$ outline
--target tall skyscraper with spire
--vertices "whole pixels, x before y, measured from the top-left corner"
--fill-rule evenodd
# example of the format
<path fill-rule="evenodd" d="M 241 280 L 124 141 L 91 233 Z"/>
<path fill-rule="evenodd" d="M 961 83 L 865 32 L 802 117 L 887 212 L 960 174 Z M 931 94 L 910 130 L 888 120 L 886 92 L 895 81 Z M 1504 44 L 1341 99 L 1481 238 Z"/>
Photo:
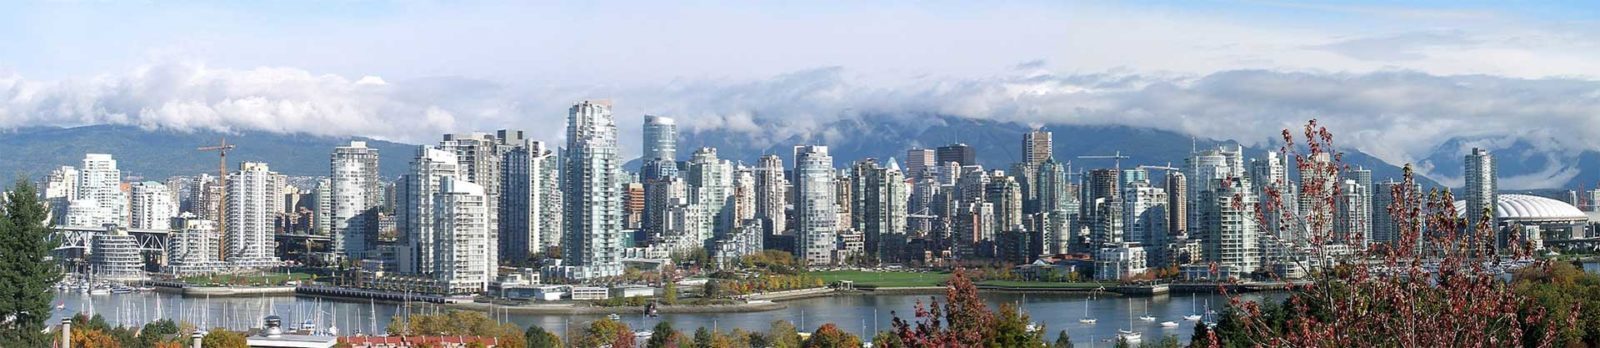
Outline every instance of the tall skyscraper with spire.
<path fill-rule="evenodd" d="M 565 277 L 575 279 L 589 279 L 621 275 L 623 269 L 620 261 L 622 245 L 622 177 L 616 126 L 609 102 L 584 101 L 570 108 L 567 129 L 567 144 L 563 157 L 562 175 L 565 209 L 565 224 L 563 262 Z"/>

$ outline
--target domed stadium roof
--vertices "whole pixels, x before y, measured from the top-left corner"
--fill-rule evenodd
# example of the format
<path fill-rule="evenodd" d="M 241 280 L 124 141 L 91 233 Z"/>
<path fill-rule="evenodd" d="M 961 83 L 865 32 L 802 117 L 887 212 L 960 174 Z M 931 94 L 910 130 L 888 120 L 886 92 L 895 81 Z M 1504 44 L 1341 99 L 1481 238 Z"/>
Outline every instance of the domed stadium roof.
<path fill-rule="evenodd" d="M 1517 194 L 1500 194 L 1494 212 L 1497 219 L 1522 220 L 1588 220 L 1587 214 L 1570 204 L 1553 199 L 1537 196 Z M 1466 206 L 1464 201 L 1455 201 L 1458 216 L 1465 213 Z"/>

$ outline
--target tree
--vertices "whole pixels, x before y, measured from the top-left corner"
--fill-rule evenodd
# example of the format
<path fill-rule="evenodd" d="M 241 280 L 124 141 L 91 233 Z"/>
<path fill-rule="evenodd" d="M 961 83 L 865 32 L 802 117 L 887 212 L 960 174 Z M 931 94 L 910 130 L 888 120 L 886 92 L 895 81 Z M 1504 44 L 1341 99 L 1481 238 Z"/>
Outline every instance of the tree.
<path fill-rule="evenodd" d="M 213 330 L 205 335 L 202 339 L 202 348 L 248 348 L 247 338 L 242 334 L 236 332 L 220 330 Z"/>
<path fill-rule="evenodd" d="M 1030 317 L 1021 311 L 1015 303 L 1003 303 L 1000 307 L 999 315 L 994 326 L 995 332 L 988 341 L 988 346 L 1011 347 L 1045 347 L 1046 343 L 1043 334 L 1044 328 L 1029 328 L 1032 323 Z"/>
<path fill-rule="evenodd" d="M 1061 330 L 1053 343 L 1051 347 L 1054 348 L 1072 348 L 1073 346 L 1069 335 L 1066 330 Z"/>
<path fill-rule="evenodd" d="M 722 280 L 718 279 L 709 279 L 703 287 L 703 296 L 706 298 L 716 298 L 722 291 Z"/>
<path fill-rule="evenodd" d="M 978 346 L 993 336 L 993 314 L 978 296 L 976 286 L 965 274 L 964 269 L 958 268 L 953 273 L 946 287 L 946 304 L 941 306 L 937 298 L 930 297 L 930 305 L 925 305 L 919 300 L 916 305 L 914 321 L 904 319 L 896 315 L 892 322 L 895 332 L 906 345 L 915 347 L 936 346 Z"/>
<path fill-rule="evenodd" d="M 1366 244 L 1362 232 L 1336 225 L 1333 212 L 1347 193 L 1340 170 L 1346 169 L 1331 132 L 1312 119 L 1302 130 L 1303 138 L 1285 128 L 1280 152 L 1293 159 L 1301 181 L 1297 205 L 1287 205 L 1287 192 L 1280 192 L 1277 185 L 1263 185 L 1262 200 L 1254 206 L 1257 223 L 1277 234 L 1295 237 L 1271 241 L 1271 247 L 1298 251 L 1306 255 L 1269 261 L 1307 271 L 1309 285 L 1292 287 L 1295 293 L 1280 310 L 1233 295 L 1215 331 L 1191 340 L 1205 345 L 1327 347 L 1404 346 L 1547 346 L 1554 340 L 1555 328 L 1576 322 L 1576 310 L 1568 311 L 1566 317 L 1553 317 L 1549 308 L 1529 306 L 1531 299 L 1515 292 L 1491 265 L 1500 263 L 1501 257 L 1522 258 L 1529 256 L 1513 233 L 1507 249 L 1495 250 L 1496 228 L 1487 218 L 1472 226 L 1458 216 L 1449 190 L 1424 192 L 1417 187 L 1411 165 L 1405 165 L 1403 181 L 1389 192 L 1392 204 L 1386 208 L 1397 235 L 1391 243 L 1375 243 L 1369 248 L 1351 247 Z M 1541 333 L 1527 330 L 1541 323 L 1547 324 Z M 1248 209 L 1241 200 L 1233 199 L 1237 208 Z M 1274 313 L 1308 313 L 1300 316 Z M 1535 268 L 1549 261 L 1536 261 Z"/>
<path fill-rule="evenodd" d="M 803 347 L 810 348 L 853 348 L 860 347 L 862 343 L 859 337 L 840 330 L 837 326 L 832 323 L 827 323 L 818 328 L 804 344 Z"/>
<path fill-rule="evenodd" d="M 559 336 L 536 325 L 532 325 L 524 332 L 525 342 L 526 348 L 557 348 L 561 347 L 561 342 Z"/>
<path fill-rule="evenodd" d="M 801 339 L 795 326 L 790 322 L 783 320 L 775 320 L 769 327 L 767 338 L 769 344 L 774 348 L 797 348 L 801 347 Z"/>
<path fill-rule="evenodd" d="M 1127 339 L 1122 337 L 1118 337 L 1113 346 L 1115 348 L 1133 348 L 1133 346 Z"/>
<path fill-rule="evenodd" d="M 663 286 L 663 290 L 662 303 L 669 305 L 673 305 L 677 303 L 678 299 L 678 290 L 675 281 L 665 280 Z"/>
<path fill-rule="evenodd" d="M 905 348 L 907 347 L 903 341 L 901 341 L 899 337 L 891 332 L 886 331 L 882 332 L 879 332 L 875 334 L 872 340 L 873 347 L 878 348 Z"/>
<path fill-rule="evenodd" d="M 711 347 L 713 339 L 711 332 L 704 327 L 699 327 L 695 332 L 693 340 L 695 348 L 707 348 Z"/>
<path fill-rule="evenodd" d="M 646 342 L 646 348 L 674 348 L 679 345 L 674 336 L 681 334 L 674 329 L 669 321 L 660 321 L 652 330 L 651 338 Z"/>
<path fill-rule="evenodd" d="M 25 178 L 17 181 L 10 189 L 8 193 L 0 194 L 0 202 L 5 202 L 0 208 L 0 318 L 7 318 L 0 321 L 0 346 L 42 346 L 50 344 L 50 336 L 43 332 L 51 315 L 52 286 L 61 279 L 61 272 L 51 260 L 51 253 L 58 243 L 51 237 L 48 209 L 40 199 L 37 188 Z"/>
<path fill-rule="evenodd" d="M 576 343 L 580 346 L 587 347 L 596 347 L 608 345 L 615 348 L 631 348 L 635 346 L 633 333 L 627 324 L 607 318 L 592 322 L 584 331 Z"/>

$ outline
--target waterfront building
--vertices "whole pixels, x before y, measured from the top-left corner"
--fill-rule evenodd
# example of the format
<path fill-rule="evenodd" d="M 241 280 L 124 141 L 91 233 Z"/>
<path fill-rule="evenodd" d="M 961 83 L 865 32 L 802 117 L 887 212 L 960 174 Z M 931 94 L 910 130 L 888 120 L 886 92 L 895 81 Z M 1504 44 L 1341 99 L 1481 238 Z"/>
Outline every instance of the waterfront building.
<path fill-rule="evenodd" d="M 61 166 L 50 173 L 46 179 L 43 198 L 49 206 L 52 218 L 52 222 L 59 225 L 66 224 L 67 212 L 70 202 L 77 198 L 80 176 L 79 171 L 73 166 Z"/>
<path fill-rule="evenodd" d="M 963 143 L 957 143 L 937 148 L 935 161 L 940 164 L 954 162 L 961 166 L 977 165 L 975 149 Z"/>
<path fill-rule="evenodd" d="M 440 292 L 449 295 L 470 295 L 486 291 L 496 261 L 491 257 L 494 247 L 489 234 L 489 200 L 482 186 L 452 177 L 441 179 L 438 192 L 433 196 L 433 225 L 436 238 L 432 245 L 436 258 L 433 274 L 436 278 Z"/>
<path fill-rule="evenodd" d="M 609 102 L 585 101 L 570 107 L 567 128 L 567 145 L 564 150 L 561 180 L 563 181 L 564 223 L 562 265 L 559 276 L 570 279 L 591 279 L 622 275 L 620 252 L 622 248 L 621 170 L 616 125 Z"/>
<path fill-rule="evenodd" d="M 795 205 L 798 258 L 810 264 L 819 266 L 833 264 L 833 251 L 836 245 L 836 238 L 839 227 L 838 207 L 836 197 L 835 176 L 832 159 L 826 146 L 807 145 L 795 147 Z"/>
<path fill-rule="evenodd" d="M 1145 247 L 1130 243 L 1126 243 L 1115 246 L 1102 247 L 1097 250 L 1094 256 L 1094 279 L 1099 280 L 1123 280 L 1142 275 L 1148 270 L 1148 262 Z"/>
<path fill-rule="evenodd" d="M 177 276 L 212 273 L 221 268 L 220 260 L 221 252 L 220 238 L 215 221 L 198 219 L 191 213 L 185 213 L 183 217 L 174 219 L 177 231 L 173 233 L 168 244 L 167 267 L 167 272 Z"/>
<path fill-rule="evenodd" d="M 500 259 L 500 228 L 499 217 L 502 211 L 500 205 L 502 182 L 502 164 L 504 153 L 523 141 L 521 131 L 503 131 L 493 133 L 475 132 L 455 134 L 445 134 L 439 144 L 439 149 L 455 153 L 458 162 L 456 178 L 476 184 L 482 187 L 488 199 L 490 228 L 488 233 L 492 247 L 489 256 L 497 264 Z M 493 266 L 490 270 L 490 279 L 494 279 L 498 268 Z"/>
<path fill-rule="evenodd" d="M 92 238 L 91 254 L 89 260 L 93 273 L 94 279 L 105 281 L 132 281 L 144 279 L 143 261 L 136 238 L 121 228 L 110 228 L 104 233 L 94 234 Z"/>
<path fill-rule="evenodd" d="M 279 261 L 276 255 L 276 245 L 273 228 L 273 217 L 270 213 L 271 207 L 278 201 L 271 194 L 276 191 L 270 189 L 275 173 L 271 172 L 267 164 L 258 162 L 242 162 L 239 166 L 239 170 L 230 174 L 227 181 L 226 218 L 223 247 L 224 251 L 223 261 L 236 268 L 267 268 L 277 266 Z"/>
<path fill-rule="evenodd" d="M 454 153 L 423 145 L 418 147 L 407 174 L 401 178 L 400 203 L 397 213 L 397 225 L 402 235 L 401 240 L 405 246 L 397 252 L 397 266 L 402 273 L 415 274 L 431 274 L 434 269 L 436 236 L 434 207 L 435 197 L 441 190 L 443 182 L 457 177 L 459 162 Z"/>
<path fill-rule="evenodd" d="M 1587 226 L 1589 222 L 1588 215 L 1573 205 L 1554 199 L 1538 196 L 1519 194 L 1497 194 L 1495 207 L 1491 208 L 1496 225 L 1492 227 L 1498 248 L 1510 248 L 1513 241 L 1526 251 L 1534 251 L 1543 249 L 1543 240 L 1566 240 L 1588 238 Z M 1457 215 L 1462 217 L 1469 216 L 1473 210 L 1465 205 L 1468 201 L 1456 201 Z"/>
<path fill-rule="evenodd" d="M 382 194 L 378 171 L 379 155 L 377 149 L 367 147 L 364 141 L 351 141 L 348 145 L 336 147 L 330 157 L 330 175 L 329 230 L 333 238 L 332 251 L 340 256 L 357 259 L 364 257 L 366 250 L 376 247 L 376 215 Z"/>
<path fill-rule="evenodd" d="M 1257 203 L 1257 199 L 1247 179 L 1243 178 L 1215 179 L 1213 183 L 1205 185 L 1214 189 L 1198 192 L 1200 205 L 1192 207 L 1198 211 L 1198 224 L 1194 226 L 1203 232 L 1204 260 L 1217 263 L 1217 268 L 1224 268 L 1220 273 L 1237 277 L 1256 270 L 1259 266 L 1258 226 L 1253 206 Z M 1224 183 L 1223 179 L 1232 183 Z"/>
<path fill-rule="evenodd" d="M 1164 252 L 1161 247 L 1165 245 L 1167 238 L 1167 229 L 1168 213 L 1167 208 L 1168 198 L 1164 189 L 1149 186 L 1147 182 L 1140 182 L 1124 189 L 1123 216 L 1124 238 L 1126 242 L 1138 243 L 1144 247 L 1147 253 L 1156 254 L 1153 259 L 1165 259 L 1160 255 Z"/>
<path fill-rule="evenodd" d="M 174 201 L 172 192 L 162 183 L 151 181 L 135 182 L 130 185 L 130 228 L 137 229 L 153 229 L 164 230 L 171 229 L 171 219 L 177 216 L 177 205 Z"/>

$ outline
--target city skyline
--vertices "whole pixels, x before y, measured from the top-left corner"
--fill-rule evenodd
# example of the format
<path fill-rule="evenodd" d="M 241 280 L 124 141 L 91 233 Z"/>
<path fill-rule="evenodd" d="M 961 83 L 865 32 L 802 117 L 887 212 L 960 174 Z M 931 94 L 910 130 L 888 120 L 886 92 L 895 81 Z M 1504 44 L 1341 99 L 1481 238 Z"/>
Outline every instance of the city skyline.
<path fill-rule="evenodd" d="M 738 4 L 719 9 L 676 9 L 673 16 L 650 16 L 660 5 L 606 3 L 589 5 L 422 3 L 367 2 L 327 7 L 298 2 L 261 5 L 22 3 L 0 29 L 24 38 L 1 45 L 0 72 L 8 97 L 0 128 L 117 124 L 184 130 L 202 129 L 370 137 L 421 144 L 440 134 L 483 129 L 529 129 L 531 138 L 561 141 L 561 131 L 535 125 L 559 122 L 564 105 L 591 97 L 617 99 L 624 158 L 638 157 L 638 117 L 651 114 L 677 118 L 683 131 L 720 129 L 768 142 L 797 134 L 823 135 L 829 121 L 900 119 L 930 114 L 1031 124 L 1128 125 L 1259 145 L 1277 131 L 1312 116 L 1346 132 L 1341 143 L 1394 164 L 1423 162 L 1436 152 L 1512 148 L 1531 168 L 1502 180 L 1507 187 L 1546 187 L 1567 182 L 1584 151 L 1600 151 L 1593 125 L 1593 115 L 1600 101 L 1587 92 L 1597 87 L 1594 45 L 1581 39 L 1594 30 L 1580 19 L 1596 10 L 1587 5 L 1533 6 L 1443 3 L 1318 5 L 1289 3 L 1113 4 L 1024 2 L 993 6 L 823 3 L 801 11 L 768 4 Z M 613 13 L 593 20 L 620 25 L 597 31 L 561 30 L 562 15 L 600 9 Z M 90 36 L 74 24 L 136 15 L 148 24 Z M 326 53 L 330 47 L 369 47 L 371 35 L 412 37 L 415 44 L 380 47 L 351 56 Z M 455 40 L 470 16 L 497 17 L 507 30 Z M 707 45 L 728 43 L 769 49 L 742 52 L 772 58 L 734 60 Z M 1093 34 L 1110 25 L 1121 35 L 1162 44 L 1130 45 Z M 1419 165 L 1419 172 L 1455 186 L 1463 175 Z M 875 13 L 899 13 L 887 28 L 860 27 Z M 965 34 L 942 29 L 952 23 L 989 22 L 1006 19 Z M 688 19 L 731 15 L 739 20 L 711 27 Z M 850 35 L 814 30 L 824 22 L 857 29 Z M 663 56 L 641 65 L 615 57 L 637 55 Z M 230 19 L 264 11 L 280 20 Z M 1409 91 L 1404 98 L 1361 92 L 1367 90 Z M 435 31 L 405 25 L 425 15 Z M 551 21 L 511 21 L 520 15 L 552 16 Z M 549 46 L 583 54 L 549 55 Z M 784 127 L 762 127 L 769 120 L 783 120 Z M 929 53 L 983 51 L 985 55 Z M 104 34 L 126 39 L 109 43 Z"/>

